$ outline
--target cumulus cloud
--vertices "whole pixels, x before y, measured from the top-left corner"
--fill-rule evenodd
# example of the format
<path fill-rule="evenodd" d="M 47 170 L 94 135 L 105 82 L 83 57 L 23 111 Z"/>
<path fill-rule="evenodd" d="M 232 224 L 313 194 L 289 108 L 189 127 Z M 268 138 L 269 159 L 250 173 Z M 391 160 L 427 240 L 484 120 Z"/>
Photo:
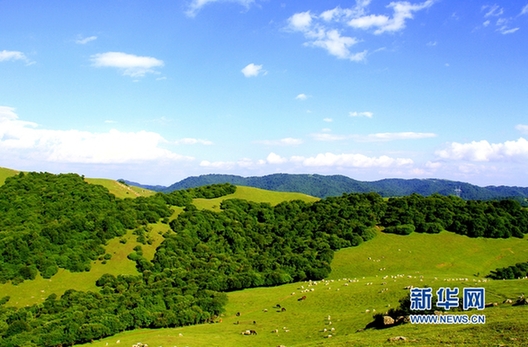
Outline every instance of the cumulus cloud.
<path fill-rule="evenodd" d="M 252 63 L 249 64 L 241 70 L 245 77 L 255 77 L 262 73 L 266 75 L 266 71 L 262 69 L 262 65 L 256 65 Z"/>
<path fill-rule="evenodd" d="M 305 100 L 309 97 L 305 94 L 301 93 L 302 94 L 298 94 L 295 99 L 300 100 Z"/>
<path fill-rule="evenodd" d="M 248 9 L 251 4 L 254 3 L 254 0 L 192 0 L 188 7 L 187 11 L 185 12 L 187 16 L 191 17 L 195 17 L 200 10 L 205 6 L 208 4 L 215 3 L 237 3 L 243 6 L 247 9 Z"/>
<path fill-rule="evenodd" d="M 459 143 L 455 142 L 451 143 L 444 149 L 436 151 L 435 153 L 440 159 L 456 160 L 460 160 L 476 162 L 505 161 L 512 160 L 526 160 L 528 157 L 528 141 L 522 137 L 515 141 L 507 141 L 503 143 L 490 143 L 486 140 L 478 141 L 473 141 L 469 143 Z"/>
<path fill-rule="evenodd" d="M 352 117 L 364 117 L 371 118 L 373 117 L 373 113 L 371 112 L 365 111 L 367 112 L 359 112 L 353 111 L 355 112 L 349 112 L 349 116 Z"/>
<path fill-rule="evenodd" d="M 212 141 L 200 139 L 192 138 L 182 138 L 184 139 L 177 140 L 176 139 L 175 144 L 179 144 L 192 145 L 197 144 L 208 145 L 212 145 L 213 143 Z"/>
<path fill-rule="evenodd" d="M 288 137 L 290 138 L 285 138 L 278 140 L 269 140 L 255 141 L 255 143 L 257 143 L 267 145 L 280 145 L 284 146 L 295 145 L 299 145 L 303 143 L 304 142 L 300 139 L 292 138 Z"/>
<path fill-rule="evenodd" d="M 307 40 L 304 45 L 323 48 L 330 54 L 339 58 L 358 62 L 365 61 L 369 50 L 363 50 L 359 52 L 351 52 L 350 48 L 365 40 L 343 34 L 343 31 L 350 28 L 364 30 L 372 29 L 375 36 L 388 32 L 395 32 L 403 30 L 406 25 L 406 21 L 414 17 L 414 13 L 431 7 L 437 0 L 427 0 L 421 3 L 412 4 L 406 1 L 398 1 L 392 2 L 386 7 L 393 10 L 392 16 L 384 14 L 369 14 L 367 10 L 370 0 L 356 0 L 356 5 L 349 8 L 337 7 L 317 14 L 310 11 L 296 13 L 289 17 L 287 29 L 296 32 L 302 32 Z"/>
<path fill-rule="evenodd" d="M 97 36 L 90 36 L 85 38 L 79 37 L 79 38 L 75 40 L 75 43 L 84 45 L 85 44 L 86 44 L 97 39 Z"/>
<path fill-rule="evenodd" d="M 147 131 L 129 132 L 123 132 L 113 129 L 107 132 L 100 133 L 76 130 L 57 130 L 41 129 L 38 124 L 20 120 L 12 107 L 0 106 L 0 156 L 17 156 L 30 159 L 61 163 L 133 163 L 155 161 L 174 161 L 189 160 L 193 158 L 179 155 L 161 147 L 169 142 L 157 133 Z"/>
<path fill-rule="evenodd" d="M 2 50 L 4 51 L 0 51 L 0 62 L 7 61 L 12 61 L 21 60 L 29 64 L 32 62 L 27 58 L 23 52 L 17 51 L 12 51 Z"/>
<path fill-rule="evenodd" d="M 119 52 L 107 52 L 96 54 L 91 56 L 92 65 L 95 67 L 107 67 L 116 68 L 122 71 L 123 75 L 134 77 L 142 77 L 148 73 L 158 73 L 153 69 L 155 68 L 164 66 L 164 62 L 153 57 L 141 56 Z"/>
<path fill-rule="evenodd" d="M 269 154 L 266 159 L 266 162 L 270 164 L 280 164 L 284 163 L 288 161 L 288 159 L 284 158 L 279 155 L 272 152 L 272 153 Z"/>

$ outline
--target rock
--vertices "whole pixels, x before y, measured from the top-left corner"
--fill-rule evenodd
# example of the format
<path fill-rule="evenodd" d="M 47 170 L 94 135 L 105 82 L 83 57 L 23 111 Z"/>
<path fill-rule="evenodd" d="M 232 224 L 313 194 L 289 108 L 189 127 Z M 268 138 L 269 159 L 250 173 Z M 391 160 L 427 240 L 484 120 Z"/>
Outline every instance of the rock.
<path fill-rule="evenodd" d="M 395 321 L 392 317 L 388 316 L 383 316 L 383 326 L 385 326 L 394 325 Z"/>

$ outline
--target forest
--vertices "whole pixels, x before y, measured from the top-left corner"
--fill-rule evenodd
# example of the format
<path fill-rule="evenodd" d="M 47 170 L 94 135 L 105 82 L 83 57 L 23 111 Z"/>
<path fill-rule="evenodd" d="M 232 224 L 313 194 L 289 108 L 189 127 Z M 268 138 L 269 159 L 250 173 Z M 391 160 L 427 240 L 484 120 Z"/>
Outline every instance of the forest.
<path fill-rule="evenodd" d="M 145 258 L 139 245 L 129 257 L 136 262 L 138 276 L 104 274 L 97 282 L 99 292 L 66 291 L 61 297 L 52 294 L 41 304 L 18 308 L 9 305 L 9 297 L 0 298 L 0 346 L 58 346 L 91 341 L 130 329 L 172 327 L 213 321 L 222 312 L 227 300 L 226 292 L 250 287 L 271 286 L 298 281 L 325 278 L 330 272 L 334 252 L 342 248 L 357 246 L 375 237 L 376 229 L 405 235 L 414 232 L 435 233 L 446 230 L 473 237 L 489 237 L 496 238 L 523 237 L 528 231 L 528 211 L 514 200 L 488 201 L 467 201 L 454 196 L 434 195 L 427 197 L 415 194 L 406 197 L 385 199 L 376 193 L 355 193 L 326 198 L 316 202 L 287 201 L 274 206 L 237 199 L 224 200 L 220 205 L 221 211 L 198 210 L 192 203 L 193 198 L 214 198 L 233 193 L 237 188 L 229 183 L 156 194 L 148 198 L 117 199 L 103 187 L 86 183 L 81 176 L 73 174 L 22 173 L 8 179 L 0 189 L 0 281 L 16 283 L 33 279 L 38 272 L 45 278 L 51 278 L 60 267 L 72 271 L 89 271 L 91 261 L 104 254 L 107 241 L 124 234 L 128 228 L 138 230 L 161 220 L 169 223 L 170 229 L 150 262 Z M 184 207 L 183 212 L 170 221 L 172 205 Z"/>

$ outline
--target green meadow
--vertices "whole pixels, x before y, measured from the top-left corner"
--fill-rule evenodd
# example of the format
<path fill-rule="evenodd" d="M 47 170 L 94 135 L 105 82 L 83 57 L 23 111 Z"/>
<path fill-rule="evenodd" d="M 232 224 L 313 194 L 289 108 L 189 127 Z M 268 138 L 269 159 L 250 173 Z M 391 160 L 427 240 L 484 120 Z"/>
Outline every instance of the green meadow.
<path fill-rule="evenodd" d="M 121 344 L 130 345 L 140 342 L 153 346 L 340 346 L 382 346 L 393 345 L 436 346 L 526 346 L 528 342 L 528 307 L 502 303 L 507 298 L 515 299 L 528 289 L 528 280 L 492 281 L 484 277 L 492 269 L 526 260 L 528 253 L 528 239 L 473 239 L 447 232 L 434 235 L 418 234 L 399 236 L 379 232 L 376 238 L 357 247 L 344 249 L 336 252 L 330 276 L 325 280 L 315 283 L 303 282 L 268 288 L 257 288 L 228 293 L 229 301 L 220 323 L 198 325 L 171 329 L 129 331 L 89 344 L 95 346 L 115 345 L 118 340 Z M 486 325 L 418 325 L 406 324 L 381 330 L 369 329 L 363 330 L 373 319 L 373 314 L 386 311 L 398 305 L 398 300 L 410 293 L 403 288 L 410 285 L 421 287 L 434 287 L 433 291 L 440 287 L 484 287 L 486 291 L 486 302 L 496 302 L 500 304 L 482 311 L 458 312 L 472 314 L 478 313 L 486 315 Z M 408 341 L 388 343 L 388 338 L 404 335 Z M 244 336 L 240 333 L 248 329 L 255 330 L 259 335 Z M 277 304 L 287 309 L 283 312 L 277 308 Z M 303 294 L 307 300 L 297 301 Z"/>

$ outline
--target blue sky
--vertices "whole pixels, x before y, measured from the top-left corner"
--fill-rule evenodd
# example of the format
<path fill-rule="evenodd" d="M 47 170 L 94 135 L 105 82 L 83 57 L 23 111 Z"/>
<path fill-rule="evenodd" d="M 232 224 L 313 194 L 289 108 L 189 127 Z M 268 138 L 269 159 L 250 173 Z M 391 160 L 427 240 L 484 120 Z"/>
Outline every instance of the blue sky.
<path fill-rule="evenodd" d="M 176 1 L 60 1 L 0 0 L 0 166 L 21 170 L 80 173 L 90 177 L 123 178 L 147 184 L 167 185 L 192 175 L 220 173 L 256 176 L 280 172 L 295 173 L 342 174 L 355 179 L 371 181 L 386 178 L 443 178 L 483 185 L 528 185 L 528 1 L 463 1 L 440 0 L 404 1 L 369 0 L 345 1 L 194 0 Z"/>

